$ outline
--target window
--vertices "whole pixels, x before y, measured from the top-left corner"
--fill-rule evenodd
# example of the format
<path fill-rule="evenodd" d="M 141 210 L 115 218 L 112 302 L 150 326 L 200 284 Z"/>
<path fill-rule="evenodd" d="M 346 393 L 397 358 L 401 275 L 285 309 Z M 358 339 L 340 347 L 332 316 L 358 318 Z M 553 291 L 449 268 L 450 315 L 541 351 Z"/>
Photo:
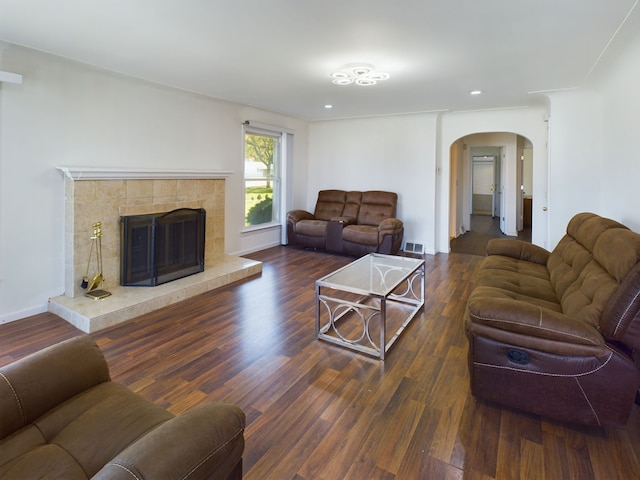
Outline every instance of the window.
<path fill-rule="evenodd" d="M 244 173 L 244 226 L 246 230 L 268 227 L 279 224 L 280 182 L 280 175 L 283 132 L 271 131 L 260 128 L 245 126 L 244 133 L 245 152 Z"/>

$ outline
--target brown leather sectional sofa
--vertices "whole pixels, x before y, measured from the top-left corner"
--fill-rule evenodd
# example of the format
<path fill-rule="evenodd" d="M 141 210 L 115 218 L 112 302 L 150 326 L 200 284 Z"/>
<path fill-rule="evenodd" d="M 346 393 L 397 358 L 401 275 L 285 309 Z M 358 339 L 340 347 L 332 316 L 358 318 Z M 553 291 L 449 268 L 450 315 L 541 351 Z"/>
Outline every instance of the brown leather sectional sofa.
<path fill-rule="evenodd" d="M 302 210 L 294 210 L 287 213 L 287 231 L 289 244 L 312 248 L 324 249 L 329 252 L 359 256 L 371 253 L 396 254 L 402 245 L 404 230 L 402 221 L 395 218 L 398 198 L 396 193 L 381 191 L 364 191 L 323 190 L 319 192 L 314 213 Z"/>
<path fill-rule="evenodd" d="M 477 397 L 565 421 L 597 426 L 621 426 L 626 424 L 640 384 L 640 375 L 633 358 L 634 351 L 640 348 L 640 236 L 618 222 L 590 213 L 581 213 L 571 219 L 565 235 L 552 252 L 516 239 L 499 239 L 491 241 L 475 287 L 469 298 L 465 315 L 465 326 L 469 344 L 469 365 L 472 393 Z"/>
<path fill-rule="evenodd" d="M 89 336 L 80 336 L 53 346 L 0 369 L 0 478 L 13 479 L 127 479 L 241 479 L 245 416 L 237 406 L 219 403 L 209 403 L 194 408 L 177 417 L 119 384 L 111 382 L 107 364 L 100 350 Z"/>

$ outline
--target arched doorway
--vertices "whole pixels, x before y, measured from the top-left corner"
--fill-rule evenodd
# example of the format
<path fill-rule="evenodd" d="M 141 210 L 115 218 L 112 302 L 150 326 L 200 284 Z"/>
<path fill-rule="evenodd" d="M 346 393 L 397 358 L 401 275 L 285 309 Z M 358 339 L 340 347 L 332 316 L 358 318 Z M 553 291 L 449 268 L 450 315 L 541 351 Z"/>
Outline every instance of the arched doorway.
<path fill-rule="evenodd" d="M 503 236 L 518 237 L 531 242 L 531 211 L 533 188 L 533 143 L 525 137 L 512 132 L 484 132 L 466 135 L 456 140 L 450 147 L 450 203 L 449 207 L 450 241 L 451 251 L 484 255 L 488 239 Z"/>

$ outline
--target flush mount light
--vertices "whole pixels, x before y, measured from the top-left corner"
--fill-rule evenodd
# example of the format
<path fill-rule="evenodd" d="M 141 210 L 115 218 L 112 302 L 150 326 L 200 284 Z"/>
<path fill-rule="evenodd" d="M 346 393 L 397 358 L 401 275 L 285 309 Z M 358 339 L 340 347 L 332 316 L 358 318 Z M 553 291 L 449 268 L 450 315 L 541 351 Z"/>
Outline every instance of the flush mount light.
<path fill-rule="evenodd" d="M 377 72 L 371 65 L 350 65 L 344 67 L 342 69 L 331 74 L 332 82 L 337 85 L 348 85 L 353 83 L 362 86 L 368 86 L 375 85 L 378 81 L 382 81 L 389 78 L 389 73 Z"/>
<path fill-rule="evenodd" d="M 324 108 L 327 109 L 332 109 L 333 107 L 333 105 L 329 104 L 324 105 Z"/>
<path fill-rule="evenodd" d="M 473 90 L 468 93 L 471 95 L 478 95 L 482 94 L 482 91 L 480 90 Z"/>

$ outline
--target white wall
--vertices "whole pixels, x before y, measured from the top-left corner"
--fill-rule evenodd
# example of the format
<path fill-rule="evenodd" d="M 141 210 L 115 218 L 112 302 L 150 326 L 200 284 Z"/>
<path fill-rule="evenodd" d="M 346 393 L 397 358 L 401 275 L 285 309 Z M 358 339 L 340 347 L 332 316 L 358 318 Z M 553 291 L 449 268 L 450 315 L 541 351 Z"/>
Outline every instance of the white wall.
<path fill-rule="evenodd" d="M 582 89 L 549 94 L 551 107 L 549 161 L 550 205 L 550 227 L 553 232 L 552 240 L 557 241 L 564 232 L 564 227 L 573 214 L 583 211 L 591 211 L 621 222 L 636 231 L 640 232 L 640 216 L 638 186 L 640 175 L 640 163 L 637 146 L 640 129 L 640 96 L 636 90 L 640 82 L 640 8 L 635 8 L 609 46 L 606 52 Z"/>
<path fill-rule="evenodd" d="M 425 244 L 425 252 L 434 253 L 434 235 L 436 187 L 435 183 L 436 165 L 436 132 L 437 114 L 425 113 L 344 120 L 313 122 L 309 124 L 309 156 L 307 194 L 306 203 L 297 207 L 313 211 L 319 190 L 328 189 L 361 190 L 383 190 L 395 192 L 399 194 L 397 217 L 403 221 L 405 229 L 404 240 Z"/>
<path fill-rule="evenodd" d="M 602 180 L 603 176 L 602 151 L 602 107 L 600 98 L 596 93 L 584 90 L 549 93 L 551 103 L 550 116 L 549 153 L 549 223 L 551 235 L 550 242 L 554 247 L 566 231 L 566 225 L 575 214 L 587 211 L 602 214 Z"/>
<path fill-rule="evenodd" d="M 437 141 L 444 147 L 437 161 L 442 170 L 437 179 L 441 193 L 437 200 L 436 207 L 441 213 L 439 223 L 434 226 L 437 240 L 436 251 L 449 252 L 450 217 L 449 210 L 451 166 L 449 147 L 458 140 L 471 134 L 499 132 L 509 132 L 523 136 L 530 140 L 533 146 L 533 203 L 534 201 L 532 242 L 543 247 L 549 246 L 546 211 L 547 195 L 547 106 L 470 112 L 455 112 L 443 114 L 441 131 Z M 515 191 L 507 192 L 513 199 L 504 199 L 515 204 Z M 509 233 L 516 227 L 508 225 Z M 516 172 L 508 171 L 506 175 L 511 176 Z M 514 180 L 512 188 L 517 189 Z"/>
<path fill-rule="evenodd" d="M 640 233 L 640 159 L 638 144 L 640 132 L 640 95 L 637 90 L 640 82 L 640 7 L 638 7 L 622 33 L 619 41 L 628 42 L 622 53 L 606 65 L 606 79 L 601 87 L 603 110 L 603 158 L 600 166 L 602 174 L 602 213 L 623 223 Z"/>
<path fill-rule="evenodd" d="M 23 85 L 0 84 L 0 323 L 46 311 L 48 298 L 64 293 L 64 180 L 56 165 L 90 166 L 103 167 L 214 169 L 234 171 L 226 185 L 226 251 L 231 254 L 244 253 L 280 243 L 280 230 L 241 235 L 242 213 L 241 209 L 243 152 L 242 121 L 252 120 L 285 127 L 295 131 L 293 176 L 294 196 L 301 197 L 306 179 L 306 122 L 253 108 L 216 100 L 193 94 L 106 72 L 53 56 L 14 46 L 0 49 L 0 69 L 23 74 Z"/>

